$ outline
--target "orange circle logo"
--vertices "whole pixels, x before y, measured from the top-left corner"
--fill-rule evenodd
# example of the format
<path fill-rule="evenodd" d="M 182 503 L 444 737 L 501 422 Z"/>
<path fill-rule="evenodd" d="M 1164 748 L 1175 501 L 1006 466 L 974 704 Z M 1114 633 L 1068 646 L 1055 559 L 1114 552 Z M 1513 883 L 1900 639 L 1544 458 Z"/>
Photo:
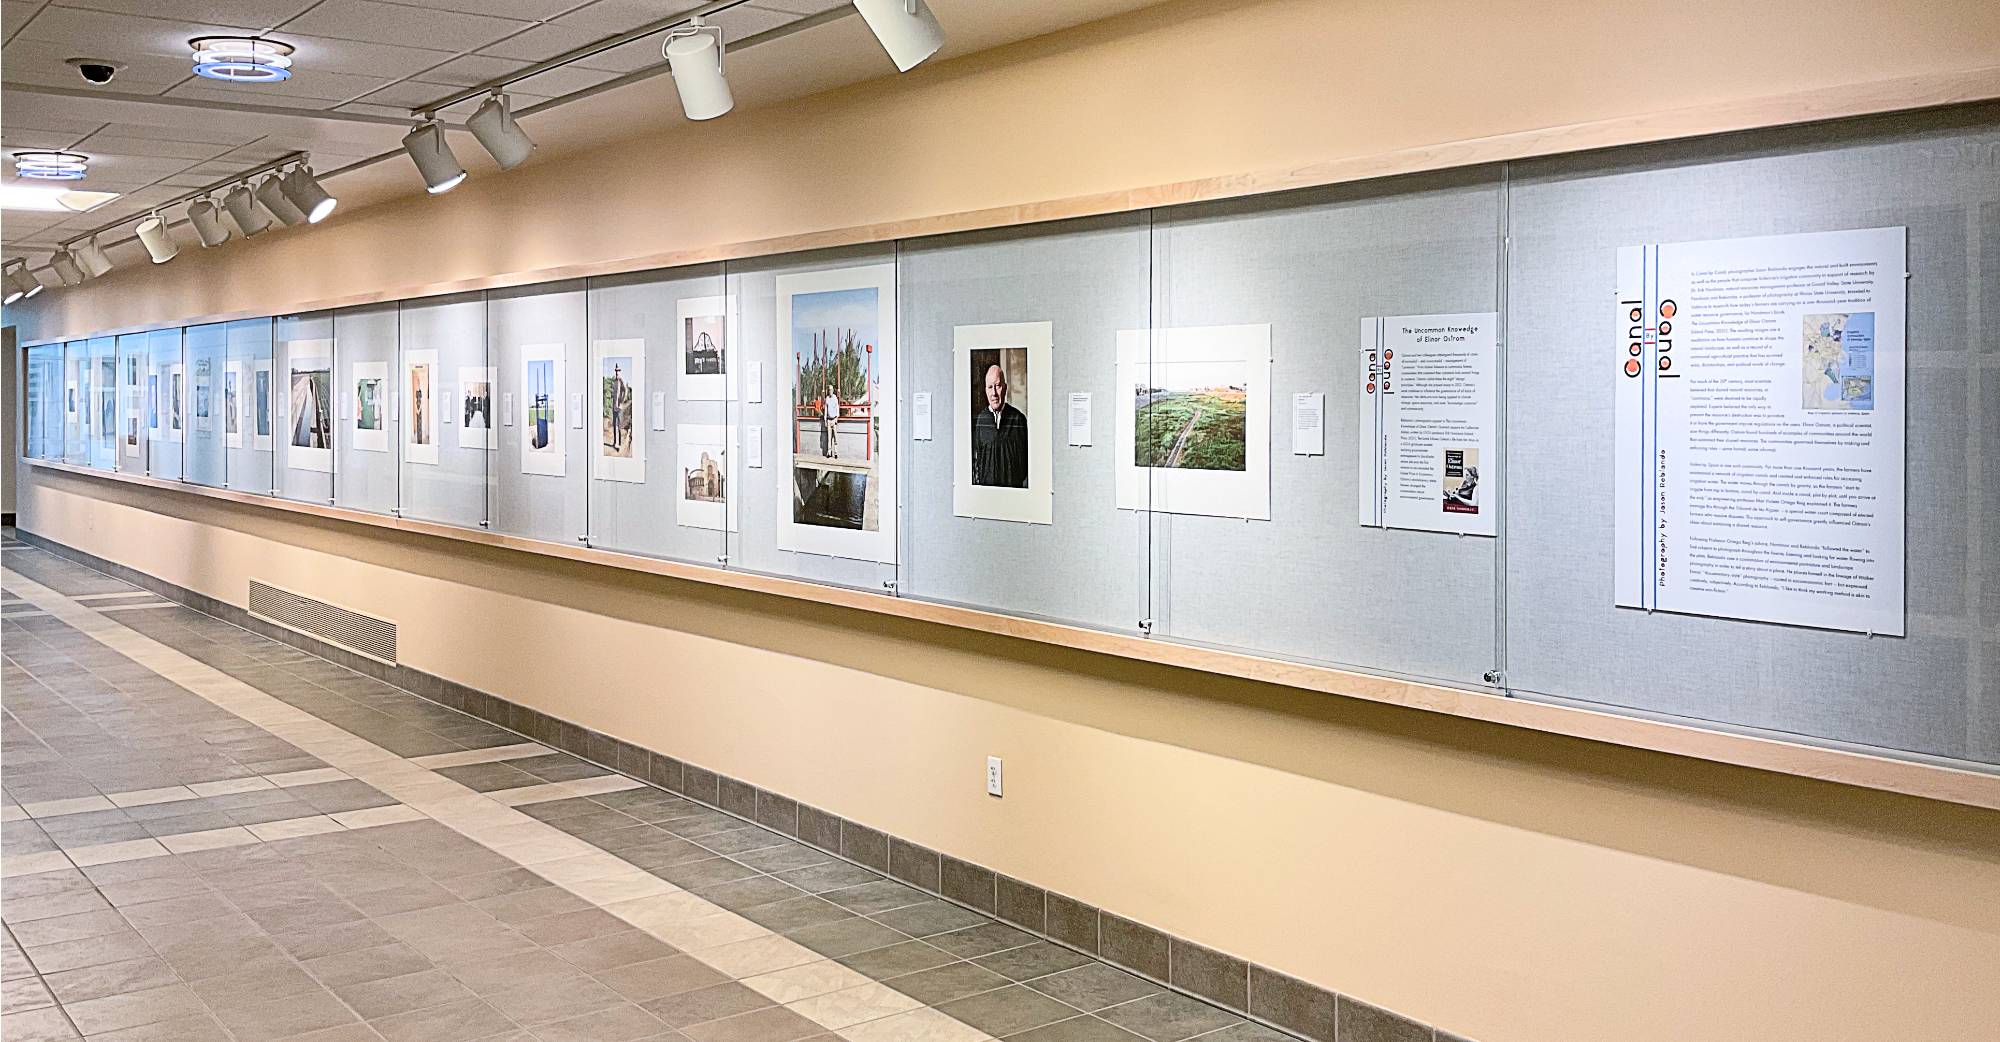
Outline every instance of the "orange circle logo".
<path fill-rule="evenodd" d="M 1672 330 L 1672 323 L 1664 320 L 1659 323 L 1657 333 L 1663 336 L 1671 334 Z"/>
<path fill-rule="evenodd" d="M 1671 369 L 1672 361 L 1671 356 L 1665 355 L 1661 355 L 1658 359 L 1658 369 L 1663 372 Z"/>
<path fill-rule="evenodd" d="M 1394 355 L 1392 350 L 1385 350 L 1384 355 L 1385 359 L 1393 359 Z"/>
<path fill-rule="evenodd" d="M 1374 393 L 1376 389 L 1376 386 L 1372 381 L 1366 385 L 1367 393 Z"/>
<path fill-rule="evenodd" d="M 1633 343 L 1628 346 L 1628 353 L 1635 357 L 1640 355 L 1642 351 L 1642 345 L 1638 343 Z"/>
<path fill-rule="evenodd" d="M 1640 308 L 1635 307 L 1630 310 L 1629 317 L 1630 321 L 1636 322 L 1640 320 L 1642 316 L 1642 312 Z"/>
<path fill-rule="evenodd" d="M 1671 318 L 1676 314 L 1677 308 L 1675 302 L 1671 300 L 1666 300 L 1661 302 L 1658 309 L 1661 318 Z"/>
<path fill-rule="evenodd" d="M 1626 375 L 1632 377 L 1636 377 L 1641 372 L 1641 365 L 1637 359 L 1628 359 L 1624 366 Z"/>

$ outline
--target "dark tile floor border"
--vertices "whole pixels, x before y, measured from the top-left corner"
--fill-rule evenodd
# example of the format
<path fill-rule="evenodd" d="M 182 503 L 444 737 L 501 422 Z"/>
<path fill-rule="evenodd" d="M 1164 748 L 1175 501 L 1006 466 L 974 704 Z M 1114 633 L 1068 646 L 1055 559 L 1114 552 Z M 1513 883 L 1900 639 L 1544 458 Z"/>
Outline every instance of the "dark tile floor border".
<path fill-rule="evenodd" d="M 746 820 L 1053 941 L 1097 957 L 1156 983 L 1319 1042 L 1468 1042 L 1465 1038 L 1167 933 L 1100 908 L 879 831 L 801 801 L 595 731 L 429 673 L 360 656 L 306 634 L 252 616 L 242 608 L 27 531 L 16 530 L 22 541 L 157 593 L 196 610 L 315 655 L 560 750 Z"/>

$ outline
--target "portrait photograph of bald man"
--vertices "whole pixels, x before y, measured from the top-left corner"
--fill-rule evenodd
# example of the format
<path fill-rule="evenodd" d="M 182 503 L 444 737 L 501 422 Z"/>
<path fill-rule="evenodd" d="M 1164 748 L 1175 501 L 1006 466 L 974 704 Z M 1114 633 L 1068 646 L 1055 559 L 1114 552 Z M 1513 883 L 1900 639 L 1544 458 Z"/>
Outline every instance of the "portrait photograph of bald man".
<path fill-rule="evenodd" d="M 973 484 L 992 487 L 1027 488 L 1030 476 L 1028 416 L 1015 403 L 1016 388 L 1026 389 L 1028 372 L 1028 353 L 1025 347 L 971 350 L 971 374 L 976 382 L 971 397 L 974 406 L 970 418 Z"/>
<path fill-rule="evenodd" d="M 958 418 L 954 435 L 954 513 L 960 516 L 1038 524 L 1051 524 L 1053 491 L 1052 424 L 1058 419 L 1051 405 L 1052 326 L 1047 322 L 963 326 L 954 327 L 953 412 Z"/>

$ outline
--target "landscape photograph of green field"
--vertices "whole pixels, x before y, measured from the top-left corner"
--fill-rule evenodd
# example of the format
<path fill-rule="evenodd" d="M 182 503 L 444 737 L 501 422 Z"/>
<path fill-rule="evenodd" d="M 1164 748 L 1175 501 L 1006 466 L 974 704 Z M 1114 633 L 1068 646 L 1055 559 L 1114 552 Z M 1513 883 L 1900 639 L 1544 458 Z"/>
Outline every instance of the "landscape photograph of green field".
<path fill-rule="evenodd" d="M 1240 472 L 1246 469 L 1247 364 L 1240 362 L 1175 362 L 1153 364 L 1146 383 L 1135 385 L 1135 464 L 1141 467 Z"/>

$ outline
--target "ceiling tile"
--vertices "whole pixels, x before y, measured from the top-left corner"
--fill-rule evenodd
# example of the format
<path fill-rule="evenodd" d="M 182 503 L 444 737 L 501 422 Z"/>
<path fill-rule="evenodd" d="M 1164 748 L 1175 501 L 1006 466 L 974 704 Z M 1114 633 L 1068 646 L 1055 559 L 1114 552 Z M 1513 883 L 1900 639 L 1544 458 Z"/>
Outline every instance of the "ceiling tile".
<path fill-rule="evenodd" d="M 519 59 L 532 62 L 545 60 L 572 49 L 595 42 L 609 34 L 550 24 L 534 26 L 513 37 L 479 48 L 479 53 L 492 56 Z M 657 59 L 659 45 L 655 42 L 653 48 Z"/>
<path fill-rule="evenodd" d="M 432 68 L 456 56 L 456 52 L 452 50 L 313 36 L 304 34 L 286 34 L 283 38 L 296 47 L 294 72 L 301 76 L 314 69 L 340 74 L 381 78 L 391 80 L 403 78 Z"/>
<path fill-rule="evenodd" d="M 217 81 L 211 85 L 235 92 L 241 92 L 246 99 L 253 100 L 255 95 L 265 94 L 338 101 L 344 101 L 380 87 L 394 80 L 386 77 L 355 75 L 312 68 L 301 69 L 291 78 L 282 82 L 260 86 L 231 84 Z"/>
<path fill-rule="evenodd" d="M 262 30 L 274 27 L 312 7 L 317 0 L 56 0 L 59 5 L 82 7 L 98 11 L 170 20 L 238 25 Z M 14 0 L 5 0 L 10 7 Z"/>
<path fill-rule="evenodd" d="M 201 119 L 197 120 L 184 120 L 177 123 L 113 123 L 107 125 L 99 132 L 123 138 L 152 139 L 166 139 L 187 142 L 200 142 L 224 146 L 240 145 L 264 136 L 263 130 L 245 128 L 226 121 Z"/>
<path fill-rule="evenodd" d="M 556 24 L 606 35 L 613 35 L 685 13 L 703 5 L 689 0 L 597 0 L 554 20 Z"/>
<path fill-rule="evenodd" d="M 332 110 L 337 112 L 379 116 L 390 118 L 406 118 L 410 115 L 406 108 L 386 105 L 371 104 L 366 102 L 351 102 L 337 106 Z"/>
<path fill-rule="evenodd" d="M 227 105 L 253 105 L 311 110 L 331 108 L 336 102 L 331 99 L 306 98 L 294 94 L 269 91 L 257 91 L 253 88 L 196 79 L 167 91 L 166 97 L 200 100 Z"/>
<path fill-rule="evenodd" d="M 421 39 L 430 48 L 470 51 L 534 24 L 524 21 L 361 0 L 335 0 L 316 7 L 285 25 L 279 36 L 294 34 L 389 44 Z"/>
<path fill-rule="evenodd" d="M 709 19 L 710 23 L 723 29 L 726 41 L 733 42 L 788 24 L 799 19 L 795 14 L 766 10 L 746 5 L 721 12 Z"/>
<path fill-rule="evenodd" d="M 166 20 L 51 5 L 23 29 L 16 41 L 38 40 L 70 48 L 74 55 L 101 58 L 112 61 L 135 62 L 147 55 L 189 61 L 188 38 L 201 35 L 255 32 L 262 27 L 225 23 Z"/>
<path fill-rule="evenodd" d="M 421 77 L 425 82 L 466 87 L 480 85 L 527 66 L 529 62 L 477 54 L 470 54 L 453 59 L 422 73 Z"/>
<path fill-rule="evenodd" d="M 585 5 L 589 0 L 395 0 L 408 5 L 435 10 L 474 13 L 528 21 L 545 21 Z"/>
<path fill-rule="evenodd" d="M 72 145 L 77 138 L 76 134 L 65 132 L 30 130 L 22 130 L 11 127 L 0 130 L 0 145 L 10 149 L 62 149 Z"/>
<path fill-rule="evenodd" d="M 610 71 L 588 68 L 577 65 L 570 65 L 546 71 L 523 80 L 518 85 L 507 88 L 510 94 L 556 97 L 589 88 L 614 78 L 619 74 Z M 424 78 L 429 79 L 428 72 Z"/>
<path fill-rule="evenodd" d="M 110 154 L 140 157 L 172 158 L 196 161 L 209 159 L 229 150 L 231 145 L 199 142 L 186 142 L 169 139 L 120 137 L 108 132 L 99 132 L 77 143 L 76 150 L 95 157 Z"/>
<path fill-rule="evenodd" d="M 0 38 L 10 38 L 36 14 L 44 7 L 42 0 L 5 0 L 0 6 Z"/>
<path fill-rule="evenodd" d="M 9 42 L 2 51 L 7 82 L 72 89 L 80 92 L 96 90 L 121 93 L 155 94 L 189 76 L 191 65 L 185 54 L 175 58 L 142 54 L 117 55 L 94 49 L 80 49 L 68 44 L 24 37 Z M 83 79 L 78 71 L 67 63 L 67 59 L 80 56 L 98 57 L 121 66 L 110 84 L 94 85 Z"/>
<path fill-rule="evenodd" d="M 815 15 L 830 10 L 851 6 L 851 0 L 757 0 L 754 6 L 799 15 Z"/>

